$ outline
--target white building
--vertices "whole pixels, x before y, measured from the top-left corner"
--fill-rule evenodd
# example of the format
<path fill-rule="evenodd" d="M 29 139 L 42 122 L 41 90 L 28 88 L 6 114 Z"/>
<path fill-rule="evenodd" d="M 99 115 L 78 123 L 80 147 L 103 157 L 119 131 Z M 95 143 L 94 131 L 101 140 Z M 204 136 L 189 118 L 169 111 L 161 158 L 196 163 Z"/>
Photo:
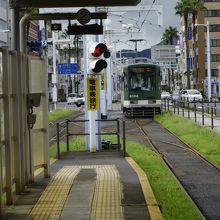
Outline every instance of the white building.
<path fill-rule="evenodd" d="M 177 54 L 178 49 L 177 51 L 176 45 L 156 45 L 152 47 L 151 48 L 151 58 L 153 62 L 158 64 L 161 66 L 162 78 L 162 88 L 166 90 L 174 90 L 178 84 L 176 84 L 177 80 L 175 76 L 175 75 L 177 68 L 177 59 L 178 61 Z"/>

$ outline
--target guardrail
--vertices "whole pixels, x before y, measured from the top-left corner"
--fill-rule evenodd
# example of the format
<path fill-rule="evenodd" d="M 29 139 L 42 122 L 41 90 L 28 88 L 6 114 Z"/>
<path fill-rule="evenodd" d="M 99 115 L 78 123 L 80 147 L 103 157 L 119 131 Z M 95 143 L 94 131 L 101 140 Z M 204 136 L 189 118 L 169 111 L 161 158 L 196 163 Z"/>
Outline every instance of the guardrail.
<path fill-rule="evenodd" d="M 211 129 L 214 129 L 214 127 L 218 127 L 217 122 L 215 125 L 215 120 L 220 122 L 220 102 L 215 101 L 213 102 L 203 102 L 205 101 L 199 102 L 194 102 L 196 101 L 191 102 L 183 100 L 172 101 L 168 99 L 164 99 L 163 101 L 162 99 L 161 110 L 162 112 L 166 112 L 171 110 L 176 114 L 180 115 L 180 113 L 183 117 L 192 118 L 193 118 L 196 123 L 199 119 L 201 119 L 201 123 L 204 127 L 205 126 L 211 127 Z M 208 123 L 205 124 L 205 119 L 209 119 Z"/>
<path fill-rule="evenodd" d="M 81 132 L 77 132 L 71 133 L 69 127 L 70 129 L 71 123 L 72 125 L 75 123 L 79 122 L 86 123 L 90 121 L 88 120 L 74 120 L 66 119 L 65 121 L 56 123 L 57 129 L 57 133 L 56 137 L 57 143 L 57 158 L 60 159 L 60 142 L 61 138 L 65 138 L 66 142 L 66 152 L 69 152 L 70 148 L 69 147 L 69 141 L 71 136 L 82 136 L 80 135 L 87 136 L 91 134 L 89 133 Z M 98 119 L 100 120 L 96 120 L 96 122 L 116 122 L 116 126 L 117 128 L 115 132 L 100 132 L 95 134 L 99 136 L 106 135 L 116 135 L 117 137 L 117 144 L 111 144 L 111 146 L 117 147 L 118 152 L 120 152 L 121 148 L 121 146 L 120 139 L 121 141 L 120 132 L 120 120 L 118 119 Z M 122 147 L 122 151 L 124 158 L 126 155 L 126 146 L 125 127 L 125 121 L 122 121 L 122 142 L 123 140 Z M 59 137 L 62 135 L 63 135 L 63 137 Z"/>

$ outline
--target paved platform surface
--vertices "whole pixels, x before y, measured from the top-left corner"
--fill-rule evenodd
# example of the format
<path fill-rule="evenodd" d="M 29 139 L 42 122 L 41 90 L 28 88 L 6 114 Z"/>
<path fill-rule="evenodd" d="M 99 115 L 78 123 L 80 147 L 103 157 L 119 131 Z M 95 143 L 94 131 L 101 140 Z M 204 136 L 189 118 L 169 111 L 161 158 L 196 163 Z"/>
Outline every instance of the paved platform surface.
<path fill-rule="evenodd" d="M 44 220 L 48 219 L 83 220 L 91 219 L 96 220 L 132 220 L 136 219 L 141 220 L 156 219 L 162 219 L 159 209 L 155 211 L 156 204 L 151 204 L 157 202 L 152 200 L 147 201 L 146 196 L 151 199 L 152 195 L 147 196 L 146 192 L 143 192 L 139 178 L 136 172 L 132 167 L 127 159 L 119 155 L 118 152 L 107 152 L 91 153 L 87 152 L 69 153 L 64 154 L 61 159 L 52 164 L 51 169 L 51 179 L 44 179 L 42 173 L 36 177 L 35 182 L 26 189 L 24 194 L 18 198 L 14 206 L 7 209 L 5 214 L 1 219 L 13 220 L 34 219 L 40 219 Z M 151 205 L 155 210 L 150 210 Z"/>

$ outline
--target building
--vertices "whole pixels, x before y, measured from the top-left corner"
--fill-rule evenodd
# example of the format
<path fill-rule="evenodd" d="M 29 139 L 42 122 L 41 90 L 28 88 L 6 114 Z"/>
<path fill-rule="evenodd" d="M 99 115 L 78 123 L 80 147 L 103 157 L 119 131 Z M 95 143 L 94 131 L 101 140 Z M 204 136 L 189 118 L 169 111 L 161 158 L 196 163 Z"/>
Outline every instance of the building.
<path fill-rule="evenodd" d="M 0 0 L 0 47 L 7 47 L 8 45 L 8 22 L 7 24 L 8 16 L 8 1 L 6 0 Z"/>
<path fill-rule="evenodd" d="M 211 66 L 212 86 L 212 95 L 213 97 L 217 96 L 220 97 L 220 76 L 218 73 L 218 69 L 220 65 L 220 0 L 205 0 L 204 2 L 205 6 L 208 10 L 204 13 L 204 18 L 205 24 L 207 20 L 208 21 L 210 22 L 210 35 L 211 55 Z"/>
<path fill-rule="evenodd" d="M 176 73 L 178 61 L 177 53 L 178 55 L 178 46 L 174 45 L 156 45 L 151 47 L 151 58 L 153 62 L 158 64 L 161 66 L 162 78 L 162 89 L 164 90 L 168 90 L 170 91 L 179 88 L 179 76 L 176 76 L 177 71 Z"/>
<path fill-rule="evenodd" d="M 209 21 L 210 44 L 211 49 L 210 53 L 211 59 L 211 97 L 220 97 L 220 76 L 219 72 L 220 62 L 220 0 L 204 0 L 204 6 L 208 9 L 203 12 L 199 12 L 198 14 L 196 23 L 200 24 L 205 24 Z M 195 49 L 196 53 L 194 57 L 194 62 L 198 70 L 198 87 L 206 92 L 207 90 L 207 74 L 206 51 L 206 40 L 205 35 L 206 37 L 207 28 L 205 26 L 203 27 L 198 26 L 196 29 L 196 37 L 194 41 L 195 46 L 196 50 Z"/>

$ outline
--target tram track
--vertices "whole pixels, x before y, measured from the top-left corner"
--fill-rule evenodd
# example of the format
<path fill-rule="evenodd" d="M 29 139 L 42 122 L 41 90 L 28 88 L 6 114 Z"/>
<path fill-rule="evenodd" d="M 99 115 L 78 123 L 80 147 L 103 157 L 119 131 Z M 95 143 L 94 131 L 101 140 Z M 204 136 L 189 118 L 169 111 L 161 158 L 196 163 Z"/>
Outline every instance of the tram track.
<path fill-rule="evenodd" d="M 153 143 L 158 142 L 171 145 L 191 152 L 206 162 L 212 167 L 220 171 L 220 168 L 209 160 L 204 156 L 200 153 L 191 147 L 191 146 L 184 142 L 176 135 L 172 132 L 165 128 L 169 133 L 170 133 L 182 143 L 182 145 L 181 145 L 174 143 L 151 138 L 148 133 L 144 130 L 143 126 L 148 125 L 146 124 L 150 124 L 149 123 L 142 125 L 141 126 L 137 119 L 135 119 L 135 123 L 137 126 L 142 132 L 150 144 L 152 148 L 162 156 L 163 159 L 165 156 L 164 154 L 157 150 L 156 145 Z"/>
<path fill-rule="evenodd" d="M 49 144 L 51 145 L 55 143 L 57 139 L 57 134 L 56 123 L 50 123 L 49 127 L 50 131 Z M 66 136 L 66 126 L 62 126 L 65 125 L 65 120 L 59 120 L 58 123 L 60 123 L 60 127 L 59 134 L 60 140 L 64 139 Z M 81 112 L 73 116 L 68 117 L 67 119 L 74 120 L 75 120 L 85 114 Z M 84 126 L 80 126 L 80 125 L 74 122 L 71 122 L 69 130 L 70 128 L 70 131 L 73 127 L 73 125 L 75 130 L 75 128 L 79 129 L 79 127 L 84 128 Z"/>
<path fill-rule="evenodd" d="M 138 136 L 136 138 L 138 142 L 141 142 L 141 138 L 145 140 L 144 145 L 150 147 L 155 153 L 161 157 L 167 166 L 170 171 L 178 181 L 180 186 L 186 193 L 192 201 L 195 206 L 199 211 L 204 218 L 212 220 L 215 219 L 220 219 L 219 211 L 220 203 L 218 198 L 220 197 L 219 180 L 220 182 L 220 171 L 219 167 L 214 164 L 194 149 L 182 141 L 181 139 L 158 123 L 151 120 L 137 119 L 133 120 L 134 125 L 129 125 L 132 127 L 136 126 Z M 131 134 L 129 130 L 126 136 L 135 136 L 135 133 Z"/>

